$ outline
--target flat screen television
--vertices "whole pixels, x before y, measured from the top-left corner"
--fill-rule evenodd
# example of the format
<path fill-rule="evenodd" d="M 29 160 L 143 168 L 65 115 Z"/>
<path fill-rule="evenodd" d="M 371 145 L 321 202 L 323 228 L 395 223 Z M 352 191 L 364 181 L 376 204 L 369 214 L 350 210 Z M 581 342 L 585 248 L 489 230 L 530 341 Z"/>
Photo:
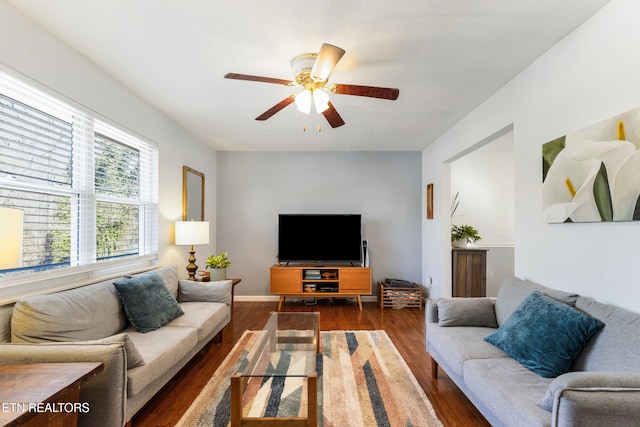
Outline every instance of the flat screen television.
<path fill-rule="evenodd" d="M 360 263 L 361 257 L 361 214 L 280 214 L 278 232 L 278 262 L 311 263 L 318 264 L 341 263 Z"/>

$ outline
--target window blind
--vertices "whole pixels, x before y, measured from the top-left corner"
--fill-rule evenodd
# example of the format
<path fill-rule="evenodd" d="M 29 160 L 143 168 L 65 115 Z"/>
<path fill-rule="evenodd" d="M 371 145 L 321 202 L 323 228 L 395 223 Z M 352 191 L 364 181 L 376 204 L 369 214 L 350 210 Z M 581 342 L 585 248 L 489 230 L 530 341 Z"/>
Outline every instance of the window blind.
<path fill-rule="evenodd" d="M 24 214 L 22 266 L 8 270 L 0 270 L 0 289 L 3 277 L 57 267 L 86 265 L 116 258 L 143 256 L 157 253 L 157 212 L 158 159 L 156 146 L 20 82 L 0 71 L 0 206 L 22 209 Z"/>

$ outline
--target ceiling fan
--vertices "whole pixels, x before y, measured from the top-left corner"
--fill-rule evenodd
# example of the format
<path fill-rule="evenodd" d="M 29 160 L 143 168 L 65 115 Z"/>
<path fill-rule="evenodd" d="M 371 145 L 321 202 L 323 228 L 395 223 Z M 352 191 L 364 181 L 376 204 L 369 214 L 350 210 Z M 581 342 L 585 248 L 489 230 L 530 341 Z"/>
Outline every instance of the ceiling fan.
<path fill-rule="evenodd" d="M 398 99 L 400 89 L 346 84 L 328 84 L 328 80 L 334 68 L 346 51 L 334 45 L 324 43 L 318 54 L 312 53 L 300 55 L 293 59 L 292 66 L 295 80 L 289 80 L 233 73 L 226 74 L 223 78 L 261 82 L 301 87 L 302 91 L 295 95 L 291 95 L 269 109 L 255 119 L 262 121 L 268 119 L 278 112 L 292 103 L 296 103 L 298 110 L 306 114 L 310 114 L 312 102 L 318 113 L 322 113 L 333 129 L 345 124 L 345 123 L 329 99 L 329 92 L 334 94 L 351 95 L 393 100 Z"/>

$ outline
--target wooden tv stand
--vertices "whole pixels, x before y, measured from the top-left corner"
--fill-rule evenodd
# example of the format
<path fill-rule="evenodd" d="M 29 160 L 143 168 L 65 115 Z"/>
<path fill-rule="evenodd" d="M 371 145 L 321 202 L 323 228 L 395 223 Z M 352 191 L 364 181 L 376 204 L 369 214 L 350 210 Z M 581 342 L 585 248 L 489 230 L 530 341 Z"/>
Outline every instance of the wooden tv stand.
<path fill-rule="evenodd" d="M 297 265 L 293 266 L 273 265 L 270 270 L 270 293 L 281 295 L 278 307 L 279 312 L 286 297 L 311 298 L 356 298 L 361 311 L 362 305 L 360 295 L 372 293 L 371 269 L 367 267 Z"/>

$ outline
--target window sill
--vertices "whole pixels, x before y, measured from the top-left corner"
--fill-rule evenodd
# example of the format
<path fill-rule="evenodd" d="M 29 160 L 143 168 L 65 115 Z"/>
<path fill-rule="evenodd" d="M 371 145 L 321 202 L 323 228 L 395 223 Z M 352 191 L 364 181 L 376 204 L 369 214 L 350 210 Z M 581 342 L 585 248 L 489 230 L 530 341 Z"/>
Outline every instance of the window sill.
<path fill-rule="evenodd" d="M 26 297 L 52 293 L 75 288 L 98 282 L 115 278 L 128 274 L 133 274 L 158 268 L 156 255 L 148 255 L 114 261 L 95 263 L 86 266 L 70 267 L 11 277 L 0 280 L 0 306 L 10 304 Z"/>

